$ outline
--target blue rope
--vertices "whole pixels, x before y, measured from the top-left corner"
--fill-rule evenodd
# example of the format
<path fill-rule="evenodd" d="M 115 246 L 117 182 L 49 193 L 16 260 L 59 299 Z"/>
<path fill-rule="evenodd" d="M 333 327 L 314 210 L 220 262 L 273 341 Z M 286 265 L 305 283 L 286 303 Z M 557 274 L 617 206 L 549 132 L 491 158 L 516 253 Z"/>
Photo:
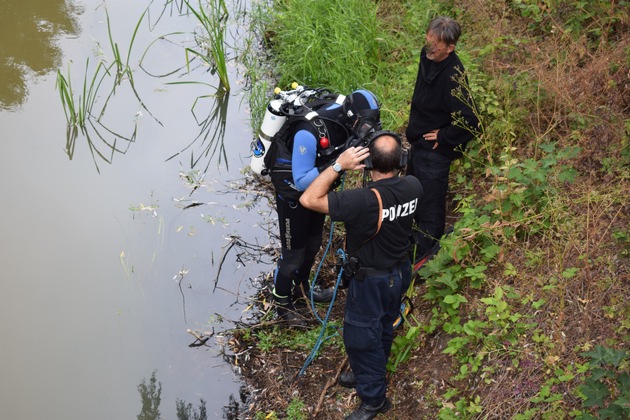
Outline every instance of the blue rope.
<path fill-rule="evenodd" d="M 323 264 L 331 246 L 333 237 L 335 222 L 331 222 L 329 237 L 325 250 L 319 263 L 313 281 L 313 285 L 310 291 L 310 300 L 312 311 L 322 326 L 317 340 L 314 346 L 297 376 L 298 377 L 302 376 L 310 364 L 315 358 L 320 348 L 323 343 L 339 334 L 338 332 L 328 336 L 324 337 L 327 328 L 329 317 L 336 299 L 338 289 L 343 273 L 343 268 L 339 271 L 333 292 L 333 296 L 327 310 L 325 318 L 322 320 L 317 313 L 313 296 L 313 288 L 316 283 Z M 342 249 L 338 249 L 337 254 L 341 255 L 345 262 L 345 253 Z M 345 176 L 343 176 L 341 187 L 342 191 L 345 181 Z"/>
<path fill-rule="evenodd" d="M 298 377 L 302 376 L 306 369 L 315 358 L 320 348 L 323 343 L 339 334 L 338 332 L 328 336 L 324 337 L 327 328 L 329 317 L 335 301 L 338 289 L 343 273 L 343 269 L 342 267 L 337 278 L 333 292 L 333 296 L 330 303 L 324 320 L 322 321 L 317 314 L 315 310 L 313 310 L 322 325 L 318 338 L 314 346 L 297 376 Z M 341 253 L 345 261 L 345 255 L 344 251 L 340 249 L 337 253 Z M 314 304 L 311 292 L 311 303 L 314 309 Z"/>

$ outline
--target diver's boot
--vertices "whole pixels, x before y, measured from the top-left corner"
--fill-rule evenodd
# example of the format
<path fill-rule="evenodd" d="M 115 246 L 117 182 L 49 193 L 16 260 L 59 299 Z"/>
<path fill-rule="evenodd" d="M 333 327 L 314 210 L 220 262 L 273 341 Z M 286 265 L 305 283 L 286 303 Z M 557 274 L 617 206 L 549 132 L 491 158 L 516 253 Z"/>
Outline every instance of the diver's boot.
<path fill-rule="evenodd" d="M 320 303 L 327 303 L 331 301 L 333 297 L 334 293 L 333 288 L 322 289 L 319 285 L 314 285 L 311 292 L 310 285 L 308 281 L 302 281 L 295 286 L 293 290 L 293 295 L 296 300 L 302 298 L 309 302 L 310 302 L 312 292 L 313 301 Z"/>
<path fill-rule="evenodd" d="M 278 315 L 283 325 L 289 327 L 306 327 L 307 325 L 305 320 L 295 309 L 289 297 L 278 296 L 274 294 L 274 298 Z"/>

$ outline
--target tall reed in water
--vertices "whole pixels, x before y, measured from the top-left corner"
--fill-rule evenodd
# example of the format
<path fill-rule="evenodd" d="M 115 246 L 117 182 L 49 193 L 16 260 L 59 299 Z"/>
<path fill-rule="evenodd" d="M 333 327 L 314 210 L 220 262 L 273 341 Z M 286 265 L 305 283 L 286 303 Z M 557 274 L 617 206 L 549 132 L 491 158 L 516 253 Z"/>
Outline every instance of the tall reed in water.
<path fill-rule="evenodd" d="M 56 88 L 60 92 L 60 97 L 66 118 L 68 127 L 85 129 L 88 118 L 92 115 L 92 110 L 94 106 L 99 88 L 105 77 L 109 72 L 110 67 L 105 67 L 103 61 L 99 62 L 91 78 L 88 78 L 89 62 L 89 57 L 86 61 L 85 73 L 81 92 L 75 92 L 72 87 L 71 78 L 70 66 L 68 66 L 67 79 L 58 69 L 57 73 Z"/>
<path fill-rule="evenodd" d="M 221 87 L 228 93 L 230 90 L 230 86 L 227 68 L 226 46 L 225 41 L 226 24 L 228 16 L 227 8 L 224 0 L 208 0 L 208 8 L 204 8 L 199 0 L 199 8 L 195 9 L 187 0 L 185 0 L 187 6 L 190 11 L 198 20 L 204 32 L 197 41 L 199 49 L 204 47 L 205 51 L 191 48 L 186 48 L 186 58 L 189 63 L 189 54 L 196 56 L 205 62 L 212 68 L 212 72 L 217 74 L 219 78 Z"/>
<path fill-rule="evenodd" d="M 113 39 L 109 17 L 107 13 L 107 25 L 109 41 L 113 57 L 111 61 L 100 60 L 91 74 L 89 57 L 86 61 L 85 71 L 81 90 L 75 92 L 71 80 L 70 64 L 65 77 L 58 69 L 56 84 L 67 121 L 67 133 L 66 152 L 72 160 L 77 138 L 80 132 L 85 138 L 98 170 L 96 156 L 110 164 L 114 153 L 125 153 L 130 143 L 135 140 L 137 128 L 137 120 L 131 134 L 125 137 L 105 126 L 100 120 L 104 115 L 110 100 L 115 94 L 118 87 L 126 80 L 141 106 L 155 119 L 151 113 L 146 107 L 135 89 L 132 69 L 129 64 L 133 45 L 141 23 L 146 13 L 146 9 L 136 24 L 129 46 L 126 57 L 121 54 L 119 46 Z M 97 99 L 105 81 L 114 79 L 109 88 L 109 92 L 102 104 L 98 104 Z M 127 147 L 120 148 L 117 144 L 118 140 L 122 140 L 127 143 Z M 101 131 L 114 137 L 113 141 L 109 141 L 102 135 Z M 100 150 L 107 149 L 106 153 Z"/>

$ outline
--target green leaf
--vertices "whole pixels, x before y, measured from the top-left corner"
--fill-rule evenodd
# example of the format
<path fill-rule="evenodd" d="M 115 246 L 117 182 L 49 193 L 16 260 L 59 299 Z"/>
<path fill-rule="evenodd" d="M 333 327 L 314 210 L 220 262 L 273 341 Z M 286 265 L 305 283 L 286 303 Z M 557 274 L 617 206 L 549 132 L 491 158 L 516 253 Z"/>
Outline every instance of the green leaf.
<path fill-rule="evenodd" d="M 630 390 L 630 376 L 627 372 L 623 372 L 619 374 L 617 378 L 622 388 L 622 389 L 626 389 Z"/>
<path fill-rule="evenodd" d="M 598 345 L 593 350 L 589 352 L 585 352 L 581 353 L 582 356 L 591 358 L 591 364 L 596 366 L 598 365 L 600 366 L 611 365 L 617 368 L 626 355 L 626 350 L 617 350 Z"/>
<path fill-rule="evenodd" d="M 538 309 L 547 302 L 546 301 L 545 299 L 541 299 L 537 301 L 532 303 L 532 307 L 535 309 Z"/>
<path fill-rule="evenodd" d="M 457 294 L 453 294 L 455 295 L 448 295 L 444 297 L 444 303 L 446 303 L 450 305 L 454 308 L 458 308 L 461 302 L 467 302 L 467 300 L 464 296 Z"/>
<path fill-rule="evenodd" d="M 603 378 L 609 378 L 613 376 L 612 372 L 609 371 L 605 369 L 597 368 L 593 368 L 591 371 L 591 378 L 594 380 L 599 380 Z"/>
<path fill-rule="evenodd" d="M 586 398 L 584 405 L 585 407 L 602 406 L 605 398 L 606 398 L 611 394 L 607 388 L 602 382 L 596 381 L 591 378 L 587 378 L 584 384 L 579 387 L 580 391 L 583 393 Z"/>
<path fill-rule="evenodd" d="M 573 168 L 569 167 L 564 167 L 558 174 L 558 180 L 562 182 L 567 182 L 572 183 L 577 175 L 577 171 Z"/>
<path fill-rule="evenodd" d="M 577 420 L 597 420 L 597 418 L 593 416 L 588 413 L 581 413 L 574 418 Z"/>
<path fill-rule="evenodd" d="M 579 272 L 579 268 L 573 267 L 572 267 L 563 271 L 562 276 L 567 279 L 573 278 Z"/>
<path fill-rule="evenodd" d="M 609 406 L 598 410 L 598 414 L 599 414 L 601 419 L 620 419 L 627 418 L 627 412 L 625 416 L 623 408 L 615 404 L 610 404 Z"/>

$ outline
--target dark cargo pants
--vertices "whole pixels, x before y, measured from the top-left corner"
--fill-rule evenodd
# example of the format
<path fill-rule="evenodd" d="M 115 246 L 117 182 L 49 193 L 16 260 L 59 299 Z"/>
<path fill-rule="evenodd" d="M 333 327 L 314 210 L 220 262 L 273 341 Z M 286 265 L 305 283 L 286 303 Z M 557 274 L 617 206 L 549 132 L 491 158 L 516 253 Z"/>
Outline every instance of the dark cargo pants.
<path fill-rule="evenodd" d="M 411 264 L 407 261 L 387 271 L 368 270 L 364 273 L 359 272 L 350 283 L 345 307 L 343 338 L 349 361 L 357 382 L 356 391 L 363 402 L 373 406 L 380 405 L 385 397 L 387 385 L 386 380 L 386 367 L 393 340 L 393 324 L 399 313 L 402 296 L 409 287 L 411 278 Z"/>
<path fill-rule="evenodd" d="M 445 231 L 446 205 L 451 159 L 434 152 L 417 148 L 412 148 L 411 160 L 407 173 L 418 178 L 422 185 L 424 194 L 415 216 L 416 223 L 420 232 L 414 232 L 414 240 L 417 245 L 417 257 L 424 255 L 441 237 Z"/>

